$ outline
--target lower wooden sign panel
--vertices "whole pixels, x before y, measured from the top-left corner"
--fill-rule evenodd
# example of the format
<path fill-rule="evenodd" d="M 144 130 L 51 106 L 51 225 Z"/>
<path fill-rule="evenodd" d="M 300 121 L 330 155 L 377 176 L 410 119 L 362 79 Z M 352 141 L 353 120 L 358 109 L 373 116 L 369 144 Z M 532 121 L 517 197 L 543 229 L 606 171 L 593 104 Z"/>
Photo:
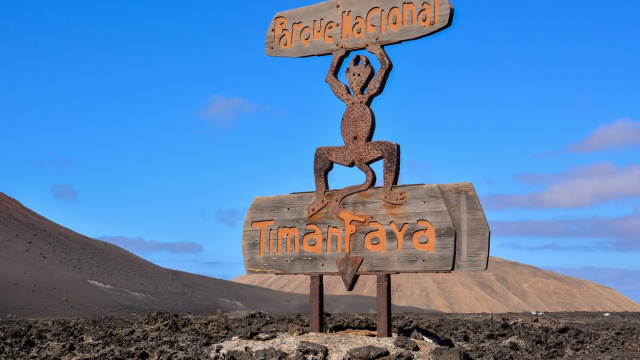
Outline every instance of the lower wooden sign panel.
<path fill-rule="evenodd" d="M 247 214 L 244 225 L 242 246 L 246 270 L 250 273 L 311 274 L 338 274 L 336 260 L 344 257 L 347 252 L 352 256 L 364 258 L 357 274 L 376 273 L 452 271 L 457 270 L 485 270 L 487 266 L 489 246 L 489 228 L 472 185 L 468 183 L 438 185 L 417 185 L 395 186 L 405 194 L 404 205 L 391 205 L 381 200 L 382 188 L 375 188 L 349 196 L 343 200 L 342 207 L 347 213 L 341 218 L 335 215 L 329 205 L 310 218 L 306 218 L 306 208 L 313 200 L 315 193 L 307 193 L 255 198 Z M 330 202 L 332 193 L 327 195 Z"/>

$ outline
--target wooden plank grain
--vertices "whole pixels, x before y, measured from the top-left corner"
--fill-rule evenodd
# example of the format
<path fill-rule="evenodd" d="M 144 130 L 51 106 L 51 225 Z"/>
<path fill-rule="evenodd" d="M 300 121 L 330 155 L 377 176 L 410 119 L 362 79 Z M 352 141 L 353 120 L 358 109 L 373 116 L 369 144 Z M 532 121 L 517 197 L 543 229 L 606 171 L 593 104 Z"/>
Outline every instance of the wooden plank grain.
<path fill-rule="evenodd" d="M 453 8 L 449 0 L 426 0 L 414 1 L 380 0 L 367 1 L 357 0 L 333 0 L 278 13 L 273 17 L 265 37 L 265 51 L 268 56 L 301 57 L 330 54 L 342 44 L 349 50 L 364 49 L 368 43 L 388 45 L 416 39 L 433 34 L 450 26 L 453 16 Z"/>
<path fill-rule="evenodd" d="M 489 226 L 472 183 L 466 182 L 465 183 L 443 184 L 438 185 L 443 195 L 451 216 L 454 226 L 462 231 L 466 227 L 466 249 L 459 245 L 456 250 L 456 254 L 454 266 L 454 270 L 479 271 L 487 270 L 490 244 L 490 233 Z M 466 257 L 466 261 L 462 260 Z"/>

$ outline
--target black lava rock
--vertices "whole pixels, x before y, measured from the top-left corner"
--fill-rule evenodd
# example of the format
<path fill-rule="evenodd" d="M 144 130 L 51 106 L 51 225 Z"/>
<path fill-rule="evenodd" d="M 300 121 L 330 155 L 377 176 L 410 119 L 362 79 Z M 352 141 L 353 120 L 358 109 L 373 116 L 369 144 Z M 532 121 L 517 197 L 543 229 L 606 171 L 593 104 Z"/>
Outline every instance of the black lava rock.
<path fill-rule="evenodd" d="M 394 342 L 394 345 L 401 348 L 411 351 L 417 351 L 419 350 L 419 346 L 413 341 L 411 339 L 404 336 L 398 336 Z"/>
<path fill-rule="evenodd" d="M 390 355 L 389 351 L 387 349 L 379 347 L 369 345 L 363 347 L 355 348 L 348 351 L 348 355 L 357 360 L 371 360 L 378 359 Z"/>
<path fill-rule="evenodd" d="M 434 360 L 470 360 L 469 355 L 465 351 L 460 348 L 456 347 L 451 348 L 447 347 L 439 347 L 429 352 L 430 357 Z"/>
<path fill-rule="evenodd" d="M 253 360 L 263 360 L 286 359 L 289 355 L 272 347 L 269 348 L 260 350 L 256 350 L 253 356 Z"/>
<path fill-rule="evenodd" d="M 323 345 L 305 341 L 301 341 L 298 347 L 298 351 L 305 355 L 314 355 L 325 359 L 328 354 L 328 348 Z"/>

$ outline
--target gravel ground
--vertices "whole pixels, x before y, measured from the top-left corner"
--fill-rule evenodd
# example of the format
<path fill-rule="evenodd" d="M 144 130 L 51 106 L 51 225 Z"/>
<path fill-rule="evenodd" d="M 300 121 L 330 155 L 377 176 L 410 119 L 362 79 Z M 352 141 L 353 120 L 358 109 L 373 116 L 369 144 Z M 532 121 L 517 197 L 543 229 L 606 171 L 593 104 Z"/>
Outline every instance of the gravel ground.
<path fill-rule="evenodd" d="M 325 320 L 329 335 L 317 336 L 306 334 L 309 318 L 305 315 L 275 315 L 251 312 L 226 314 L 220 312 L 208 316 L 162 313 L 138 315 L 127 317 L 113 316 L 98 318 L 43 320 L 19 320 L 7 319 L 0 321 L 0 359 L 252 359 L 313 359 L 336 358 L 337 350 L 369 345 L 388 350 L 387 354 L 377 358 L 396 359 L 428 358 L 438 359 L 640 359 L 640 313 L 612 313 L 608 316 L 602 313 L 490 314 L 402 314 L 393 316 L 393 328 L 396 338 L 383 341 L 366 336 L 375 328 L 375 315 L 327 315 Z M 403 350 L 398 338 L 421 345 L 419 351 Z M 308 343 L 324 345 L 331 351 L 326 355 L 309 348 Z M 343 357 L 356 359 L 374 355 L 351 352 Z"/>

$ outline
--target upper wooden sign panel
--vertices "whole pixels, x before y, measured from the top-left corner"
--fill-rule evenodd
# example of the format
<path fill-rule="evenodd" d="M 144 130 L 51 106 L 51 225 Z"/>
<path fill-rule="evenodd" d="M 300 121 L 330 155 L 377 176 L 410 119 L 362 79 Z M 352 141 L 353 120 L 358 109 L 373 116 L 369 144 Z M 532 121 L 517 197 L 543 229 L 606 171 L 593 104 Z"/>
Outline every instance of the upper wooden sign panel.
<path fill-rule="evenodd" d="M 276 14 L 270 25 L 266 36 L 265 49 L 267 55 L 285 57 L 301 57 L 330 54 L 343 44 L 348 50 L 364 49 L 368 43 L 384 45 L 393 44 L 426 36 L 447 28 L 451 23 L 453 16 L 453 8 L 448 0 L 405 1 L 391 0 L 333 0 Z"/>

